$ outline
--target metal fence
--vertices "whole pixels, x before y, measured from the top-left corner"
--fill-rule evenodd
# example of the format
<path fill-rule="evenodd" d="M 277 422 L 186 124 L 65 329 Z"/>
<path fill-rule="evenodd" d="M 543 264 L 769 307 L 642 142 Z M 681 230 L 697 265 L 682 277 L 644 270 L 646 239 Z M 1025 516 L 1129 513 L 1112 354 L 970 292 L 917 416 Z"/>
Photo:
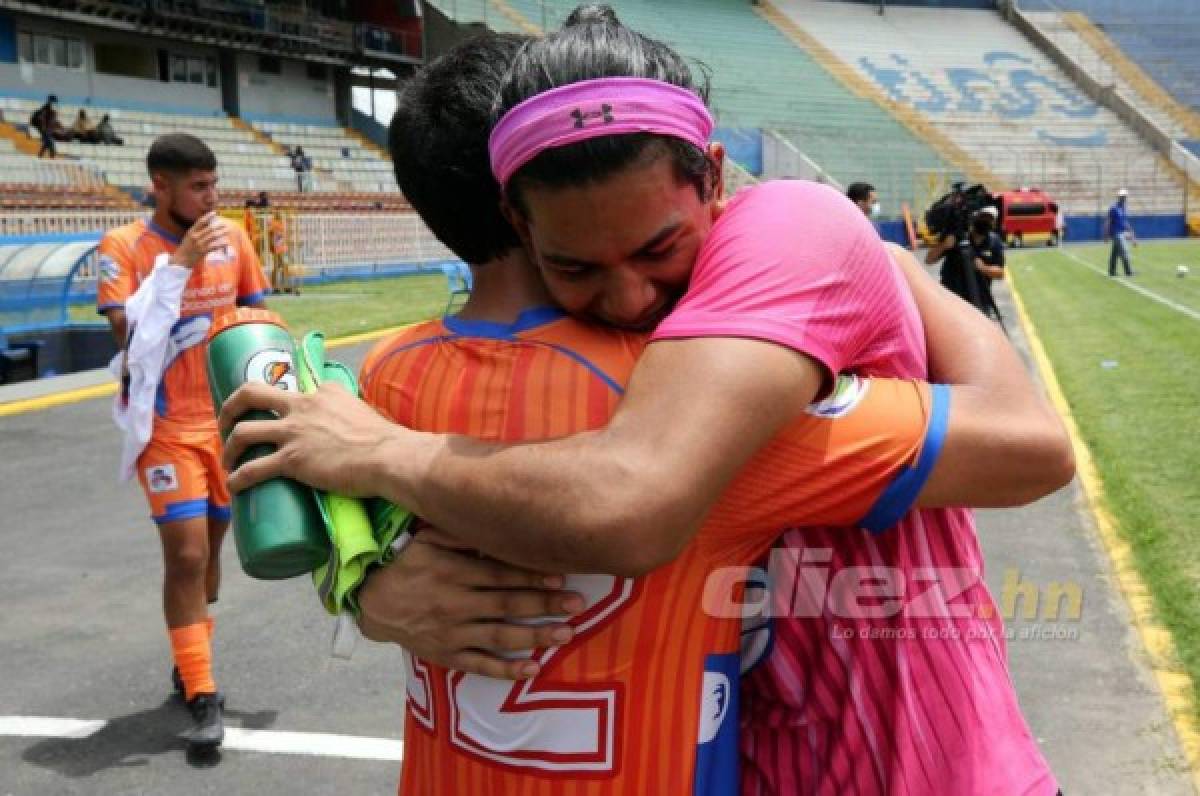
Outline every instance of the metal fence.
<path fill-rule="evenodd" d="M 336 272 L 340 268 L 429 264 L 458 259 L 439 242 L 415 214 L 363 214 L 363 215 L 287 214 L 288 249 L 295 268 L 308 272 Z M 108 213 L 40 213 L 0 214 L 0 237 L 102 234 L 106 230 L 129 223 L 146 214 L 138 211 L 117 211 Z M 266 234 L 258 237 L 265 244 Z"/>
<path fill-rule="evenodd" d="M 129 223 L 146 214 L 139 211 L 114 211 L 101 213 L 93 212 L 50 212 L 4 213 L 0 214 L 0 237 L 98 233 L 102 234 L 106 230 Z"/>
<path fill-rule="evenodd" d="M 294 223 L 294 261 L 307 271 L 369 266 L 404 264 L 417 265 L 459 259 L 437 240 L 416 214 L 331 215 L 298 215 Z"/>

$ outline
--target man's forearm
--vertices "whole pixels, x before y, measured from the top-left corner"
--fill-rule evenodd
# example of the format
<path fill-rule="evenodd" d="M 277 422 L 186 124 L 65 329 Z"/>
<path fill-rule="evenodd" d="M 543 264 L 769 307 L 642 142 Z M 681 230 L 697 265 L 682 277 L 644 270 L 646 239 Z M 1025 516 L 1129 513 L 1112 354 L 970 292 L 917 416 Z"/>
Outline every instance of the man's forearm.
<path fill-rule="evenodd" d="M 599 571 L 620 574 L 641 574 L 637 552 L 618 543 L 622 526 L 631 522 L 630 511 L 638 505 L 638 497 L 629 490 L 639 475 L 605 453 L 605 431 L 583 433 L 549 443 L 508 446 L 492 444 L 465 437 L 421 433 L 398 427 L 391 439 L 380 447 L 362 480 L 385 488 L 384 497 L 408 508 L 427 521 L 473 547 L 497 559 L 548 572 Z"/>
<path fill-rule="evenodd" d="M 560 571 L 639 574 L 674 558 L 699 527 L 706 514 L 745 463 L 813 399 L 825 374 L 809 357 L 782 346 L 739 338 L 701 338 L 657 343 L 646 347 L 616 413 L 605 428 L 553 441 L 505 447 L 456 436 L 442 437 L 395 428 L 372 460 L 389 498 L 464 541 L 499 559 L 527 567 Z"/>

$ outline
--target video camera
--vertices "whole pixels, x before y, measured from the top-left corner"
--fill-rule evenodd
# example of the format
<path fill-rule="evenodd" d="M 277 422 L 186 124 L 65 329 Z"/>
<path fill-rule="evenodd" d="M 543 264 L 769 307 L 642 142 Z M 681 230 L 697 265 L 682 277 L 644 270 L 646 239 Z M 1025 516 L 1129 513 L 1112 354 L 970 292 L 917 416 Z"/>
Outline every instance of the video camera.
<path fill-rule="evenodd" d="M 967 187 L 965 183 L 958 182 L 953 184 L 951 191 L 940 198 L 925 212 L 926 227 L 940 238 L 953 234 L 961 241 L 966 238 L 971 220 L 978 211 L 988 206 L 994 206 L 995 200 L 983 184 L 977 184 Z"/>

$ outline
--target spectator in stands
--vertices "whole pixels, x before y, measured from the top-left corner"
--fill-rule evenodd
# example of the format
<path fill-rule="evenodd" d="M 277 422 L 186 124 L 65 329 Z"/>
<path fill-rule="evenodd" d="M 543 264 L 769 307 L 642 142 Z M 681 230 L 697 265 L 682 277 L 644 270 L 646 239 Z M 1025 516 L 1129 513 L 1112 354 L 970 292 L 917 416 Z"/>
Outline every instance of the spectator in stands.
<path fill-rule="evenodd" d="M 92 126 L 88 119 L 86 112 L 83 108 L 80 108 L 72 125 L 69 132 L 71 140 L 77 141 L 83 143 L 90 143 L 94 144 L 98 142 L 98 137 L 96 128 Z"/>
<path fill-rule="evenodd" d="M 268 193 L 265 191 L 260 191 L 258 195 L 257 204 L 256 206 L 261 209 L 265 209 L 270 207 L 270 203 Z"/>
<path fill-rule="evenodd" d="M 312 165 L 312 160 L 304 152 L 302 146 L 297 146 L 291 155 L 291 165 L 297 176 L 297 191 L 302 192 L 307 191 L 310 184 Z"/>
<path fill-rule="evenodd" d="M 123 146 L 124 142 L 123 139 L 116 135 L 111 123 L 110 114 L 104 114 L 96 128 L 96 135 L 99 142 L 108 145 Z"/>
<path fill-rule="evenodd" d="M 54 132 L 59 125 L 57 119 L 57 109 L 58 97 L 52 94 L 47 97 L 47 101 L 31 115 L 30 126 L 40 134 L 42 145 L 37 157 L 42 157 L 48 153 L 49 158 L 54 159 L 57 153 Z"/>
<path fill-rule="evenodd" d="M 868 218 L 875 219 L 880 215 L 881 207 L 876 190 L 873 185 L 865 182 L 855 182 L 847 188 L 847 197 L 859 207 Z"/>
<path fill-rule="evenodd" d="M 1127 213 L 1127 202 L 1128 192 L 1124 189 L 1119 189 L 1115 203 L 1109 208 L 1105 231 L 1105 239 L 1112 238 L 1112 246 L 1110 253 L 1108 273 L 1109 277 L 1116 277 L 1116 264 L 1118 257 L 1122 262 L 1124 270 L 1126 276 L 1134 276 L 1135 272 L 1131 266 L 1128 248 L 1129 241 L 1136 247 L 1137 241 L 1133 228 L 1129 221 Z"/>

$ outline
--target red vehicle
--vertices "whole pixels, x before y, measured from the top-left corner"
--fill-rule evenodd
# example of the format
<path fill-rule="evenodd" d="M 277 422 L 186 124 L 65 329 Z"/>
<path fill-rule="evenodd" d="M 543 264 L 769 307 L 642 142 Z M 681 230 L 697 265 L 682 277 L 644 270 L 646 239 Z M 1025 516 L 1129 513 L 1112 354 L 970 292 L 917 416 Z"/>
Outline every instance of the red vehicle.
<path fill-rule="evenodd" d="M 1004 191 L 995 196 L 996 204 L 1000 211 L 999 230 L 1008 246 L 1018 247 L 1045 240 L 1047 246 L 1059 245 L 1061 233 L 1058 222 L 1058 205 L 1049 195 L 1038 189 L 1023 189 Z"/>

